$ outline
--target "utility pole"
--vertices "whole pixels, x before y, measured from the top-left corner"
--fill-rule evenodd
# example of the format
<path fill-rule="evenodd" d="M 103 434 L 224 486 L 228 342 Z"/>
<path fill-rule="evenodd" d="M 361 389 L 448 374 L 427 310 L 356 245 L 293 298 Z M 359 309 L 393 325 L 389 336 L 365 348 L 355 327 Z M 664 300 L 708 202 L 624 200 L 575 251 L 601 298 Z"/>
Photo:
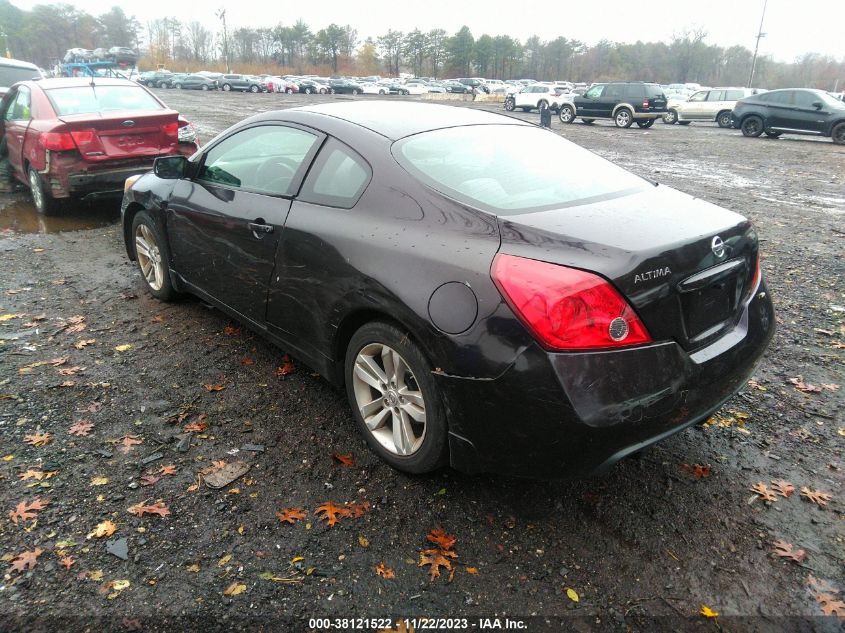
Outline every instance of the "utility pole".
<path fill-rule="evenodd" d="M 229 52 L 226 19 L 226 12 L 225 8 L 221 8 L 216 12 L 216 16 L 222 21 L 224 39 L 223 44 L 225 65 L 227 74 L 231 72 L 229 64 Z"/>
<path fill-rule="evenodd" d="M 754 51 L 748 83 L 748 88 L 752 88 L 756 65 L 760 40 L 760 39 L 766 35 L 762 30 L 767 4 L 767 0 L 764 0 L 763 10 L 756 40 L 755 50 Z"/>

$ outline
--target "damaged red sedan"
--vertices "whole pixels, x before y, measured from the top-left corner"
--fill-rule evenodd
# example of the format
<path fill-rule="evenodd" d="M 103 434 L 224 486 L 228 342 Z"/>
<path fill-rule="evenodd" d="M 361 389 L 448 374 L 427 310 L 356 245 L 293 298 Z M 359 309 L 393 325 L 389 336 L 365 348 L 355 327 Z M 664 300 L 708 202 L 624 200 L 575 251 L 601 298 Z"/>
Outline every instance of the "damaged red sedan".
<path fill-rule="evenodd" d="M 155 157 L 179 154 L 192 155 L 198 148 L 193 127 L 144 88 L 127 79 L 99 78 L 62 78 L 20 82 L 12 86 L 0 105 L 3 127 L 3 138 L 0 148 L 2 159 L 8 161 L 8 174 L 31 188 L 34 203 L 40 214 L 56 214 L 68 199 L 114 194 L 121 195 L 126 177 L 150 170 Z"/>

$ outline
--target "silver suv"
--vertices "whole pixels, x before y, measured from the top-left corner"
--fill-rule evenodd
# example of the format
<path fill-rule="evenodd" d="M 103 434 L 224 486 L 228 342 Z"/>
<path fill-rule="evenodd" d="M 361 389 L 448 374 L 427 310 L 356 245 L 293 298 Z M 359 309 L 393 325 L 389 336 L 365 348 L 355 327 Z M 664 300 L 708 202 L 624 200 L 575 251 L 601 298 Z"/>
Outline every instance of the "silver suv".
<path fill-rule="evenodd" d="M 693 121 L 716 121 L 720 127 L 731 128 L 731 113 L 737 100 L 753 95 L 757 90 L 742 88 L 723 87 L 706 89 L 695 92 L 685 100 L 674 100 L 670 99 L 667 111 L 663 118 L 663 122 L 669 124 L 678 123 L 682 125 L 687 125 Z"/>

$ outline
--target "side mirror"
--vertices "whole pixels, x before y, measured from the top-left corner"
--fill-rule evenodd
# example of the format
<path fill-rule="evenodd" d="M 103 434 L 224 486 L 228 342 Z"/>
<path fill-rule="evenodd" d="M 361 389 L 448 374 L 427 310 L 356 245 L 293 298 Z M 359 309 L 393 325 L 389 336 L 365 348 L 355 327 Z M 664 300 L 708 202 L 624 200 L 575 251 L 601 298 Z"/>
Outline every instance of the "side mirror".
<path fill-rule="evenodd" d="M 823 103 L 819 101 L 816 101 L 812 103 L 812 106 L 817 110 L 821 110 L 823 107 Z"/>
<path fill-rule="evenodd" d="M 156 176 L 163 179 L 179 179 L 184 177 L 188 170 L 189 162 L 185 156 L 179 155 L 171 156 L 159 157 L 155 159 L 153 166 L 153 171 Z"/>

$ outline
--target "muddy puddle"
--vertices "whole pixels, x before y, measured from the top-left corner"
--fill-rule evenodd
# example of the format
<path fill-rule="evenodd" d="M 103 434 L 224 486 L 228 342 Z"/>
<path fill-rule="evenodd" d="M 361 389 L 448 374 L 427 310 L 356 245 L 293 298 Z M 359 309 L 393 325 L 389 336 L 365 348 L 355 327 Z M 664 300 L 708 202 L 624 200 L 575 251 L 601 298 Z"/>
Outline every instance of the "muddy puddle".
<path fill-rule="evenodd" d="M 67 205 L 58 215 L 49 217 L 39 214 L 34 207 L 28 194 L 16 194 L 0 197 L 0 236 L 13 234 L 36 233 L 53 233 L 92 229 L 107 226 L 120 220 L 119 200 L 106 200 L 88 203 L 79 202 Z"/>

